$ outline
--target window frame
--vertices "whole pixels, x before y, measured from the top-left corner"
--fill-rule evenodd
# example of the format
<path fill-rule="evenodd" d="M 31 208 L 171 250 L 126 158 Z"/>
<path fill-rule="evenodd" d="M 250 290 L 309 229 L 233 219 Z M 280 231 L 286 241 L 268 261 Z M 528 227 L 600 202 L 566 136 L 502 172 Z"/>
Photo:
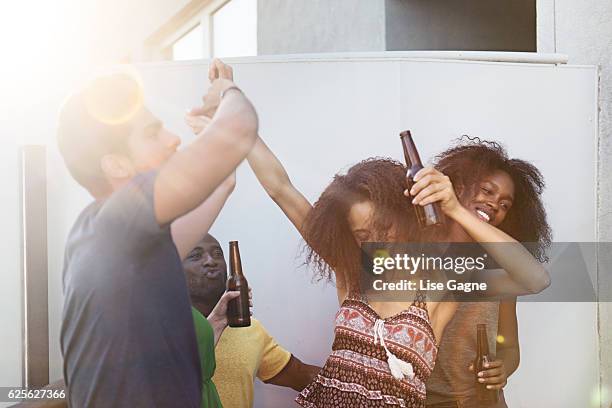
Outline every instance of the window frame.
<path fill-rule="evenodd" d="M 213 0 L 207 2 L 201 6 L 200 10 L 180 24 L 172 33 L 166 36 L 159 42 L 158 47 L 162 54 L 171 60 L 173 59 L 172 50 L 172 46 L 178 41 L 192 30 L 200 26 L 203 41 L 202 58 L 211 58 L 214 52 L 213 23 L 213 15 L 224 6 L 232 0 Z"/>

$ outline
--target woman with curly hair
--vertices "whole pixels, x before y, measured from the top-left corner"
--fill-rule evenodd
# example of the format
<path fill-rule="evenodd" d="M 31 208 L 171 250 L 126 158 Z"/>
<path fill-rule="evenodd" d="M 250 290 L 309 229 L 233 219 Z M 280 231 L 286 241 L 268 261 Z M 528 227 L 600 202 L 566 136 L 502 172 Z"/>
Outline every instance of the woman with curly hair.
<path fill-rule="evenodd" d="M 321 278 L 335 280 L 340 308 L 336 315 L 334 340 L 332 352 L 321 371 L 295 400 L 304 407 L 425 407 L 425 383 L 434 367 L 439 341 L 446 325 L 458 307 L 455 302 L 428 302 L 420 295 L 407 302 L 369 302 L 359 288 L 360 244 L 369 241 L 407 242 L 420 240 L 414 209 L 405 195 L 406 166 L 392 160 L 375 158 L 363 161 L 350 168 L 345 174 L 337 174 L 313 206 L 294 186 L 282 165 L 262 140 L 258 139 L 248 157 L 249 163 L 264 188 L 302 235 L 307 245 L 307 260 Z M 413 192 L 417 206 L 439 201 L 446 215 L 456 221 L 477 242 L 517 242 L 511 237 L 478 218 L 478 214 L 465 209 L 459 202 L 449 178 L 428 167 L 417 174 Z M 528 252 L 519 246 L 509 255 L 491 248 L 491 255 L 504 268 L 491 275 L 494 281 L 504 286 L 508 284 L 519 293 L 540 291 L 547 285 L 548 275 Z M 196 132 L 200 130 L 197 117 L 200 113 L 196 108 L 185 120 Z"/>
<path fill-rule="evenodd" d="M 292 185 L 282 165 L 259 139 L 247 159 L 259 180 L 270 196 L 281 208 L 300 232 L 307 245 L 307 261 L 321 278 L 335 280 L 340 309 L 336 316 L 335 337 L 331 354 L 320 373 L 309 386 L 298 395 L 297 402 L 306 407 L 384 407 L 389 406 L 424 407 L 426 397 L 425 384 L 433 369 L 442 335 L 458 306 L 455 302 L 436 302 L 417 299 L 411 302 L 369 302 L 360 290 L 361 243 L 371 241 L 405 242 L 418 241 L 422 238 L 411 202 L 405 195 L 406 166 L 389 159 L 371 158 L 352 166 L 345 174 L 337 174 L 313 206 Z M 433 168 L 426 168 L 416 175 L 412 194 L 415 204 L 424 205 L 430 202 L 439 202 L 446 216 L 452 220 L 442 241 L 478 241 L 490 253 L 502 269 L 487 271 L 486 280 L 491 288 L 489 294 L 515 294 L 536 293 L 548 286 L 548 275 L 535 258 L 511 237 L 496 227 L 509 203 L 491 203 L 478 197 L 463 204 L 458 201 L 449 178 Z M 505 242 L 514 247 L 485 244 Z M 493 174 L 493 179 L 485 178 L 486 182 L 497 182 Z M 405 371 L 402 362 L 409 363 Z M 510 189 L 504 185 L 500 189 Z"/>
<path fill-rule="evenodd" d="M 434 161 L 435 168 L 449 177 L 464 206 L 477 214 L 481 220 L 498 228 L 522 243 L 529 243 L 528 248 L 537 260 L 546 261 L 545 252 L 551 241 L 551 234 L 541 197 L 544 187 L 543 177 L 537 168 L 523 160 L 509 158 L 504 148 L 497 143 L 464 136 L 455 146 L 438 155 Z M 427 406 L 431 408 L 456 407 L 477 407 L 481 406 L 476 400 L 476 388 L 471 364 L 476 354 L 476 323 L 487 323 L 489 348 L 494 354 L 497 348 L 496 359 L 488 363 L 488 368 L 479 373 L 479 382 L 492 390 L 500 390 L 505 386 L 508 377 L 518 368 L 520 356 L 516 310 L 516 297 L 496 302 L 461 302 L 455 314 L 447 326 L 440 342 L 436 365 L 427 383 Z M 451 242 L 467 242 L 473 239 L 458 223 L 451 223 L 447 232 Z M 506 406 L 501 390 L 499 402 L 491 406 L 501 408 Z"/>
<path fill-rule="evenodd" d="M 455 302 L 433 302 L 420 298 L 405 302 L 369 302 L 360 289 L 361 254 L 360 243 L 369 241 L 407 242 L 420 240 L 419 227 L 412 204 L 404 195 L 406 166 L 387 158 L 371 158 L 357 163 L 344 174 L 337 174 L 313 206 L 291 184 L 282 166 L 260 139 L 248 160 L 262 185 L 298 229 L 307 244 L 306 261 L 314 270 L 319 279 L 335 281 L 340 308 L 336 315 L 334 340 L 332 352 L 321 371 L 297 397 L 298 404 L 307 407 L 425 407 L 425 382 L 433 369 L 437 352 L 437 341 L 456 308 Z"/>

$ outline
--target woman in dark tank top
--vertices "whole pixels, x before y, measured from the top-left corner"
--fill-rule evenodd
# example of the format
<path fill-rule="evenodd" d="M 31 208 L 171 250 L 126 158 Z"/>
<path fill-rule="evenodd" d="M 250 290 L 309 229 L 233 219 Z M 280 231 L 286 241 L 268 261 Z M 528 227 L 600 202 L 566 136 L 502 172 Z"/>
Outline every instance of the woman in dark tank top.
<path fill-rule="evenodd" d="M 483 221 L 494 225 L 520 242 L 531 242 L 530 250 L 536 259 L 545 262 L 545 250 L 550 245 L 551 235 L 541 197 L 544 186 L 543 178 L 538 169 L 525 161 L 509 158 L 506 152 L 499 144 L 465 136 L 458 145 L 447 150 L 436 157 L 434 166 L 449 177 L 458 192 L 459 197 L 466 207 L 473 209 Z M 476 400 L 476 388 L 475 373 L 469 368 L 476 355 L 476 323 L 483 323 L 487 325 L 489 349 L 496 357 L 489 370 L 485 370 L 483 383 L 490 389 L 500 390 L 499 402 L 489 407 L 502 408 L 506 407 L 502 389 L 506 385 L 507 379 L 518 367 L 520 354 L 516 313 L 516 298 L 500 302 L 460 302 L 457 311 L 447 326 L 439 346 L 438 356 L 433 372 L 426 384 L 427 394 L 427 406 L 431 408 L 462 407 L 481 407 Z M 449 233 L 453 242 L 471 241 L 470 237 L 456 225 L 451 225 Z"/>

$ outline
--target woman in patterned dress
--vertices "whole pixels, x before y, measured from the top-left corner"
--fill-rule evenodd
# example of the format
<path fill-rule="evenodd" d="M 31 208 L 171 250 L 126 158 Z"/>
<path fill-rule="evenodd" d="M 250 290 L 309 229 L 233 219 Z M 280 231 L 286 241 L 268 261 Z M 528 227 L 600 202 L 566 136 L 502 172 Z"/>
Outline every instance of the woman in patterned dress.
<path fill-rule="evenodd" d="M 313 206 L 292 184 L 283 166 L 259 137 L 247 158 L 260 183 L 301 234 L 308 246 L 308 260 L 321 278 L 335 281 L 340 308 L 336 316 L 335 338 L 331 354 L 321 372 L 298 396 L 296 402 L 306 407 L 425 407 L 425 383 L 434 366 L 439 339 L 457 307 L 455 302 L 427 302 L 419 296 L 410 302 L 368 302 L 359 289 L 360 243 L 371 241 L 406 242 L 420 240 L 419 231 L 409 196 L 417 206 L 437 201 L 446 215 L 455 221 L 477 242 L 516 242 L 511 237 L 479 219 L 476 213 L 468 210 L 459 203 L 449 178 L 432 168 L 425 168 L 415 175 L 416 184 L 411 192 L 405 191 L 406 166 L 392 160 L 376 158 L 365 160 L 351 167 L 346 174 L 338 174 Z M 518 248 L 510 256 L 490 248 L 495 261 L 507 268 L 494 275 L 499 284 L 511 283 L 537 292 L 548 285 L 548 274 L 529 253 Z M 199 123 L 194 115 L 188 115 L 187 122 L 197 133 Z M 513 264 L 518 258 L 524 262 Z"/>
<path fill-rule="evenodd" d="M 439 341 L 457 306 L 454 302 L 383 302 L 370 304 L 360 293 L 358 288 L 360 264 L 360 242 L 385 241 L 409 242 L 420 239 L 414 211 L 404 192 L 406 167 L 390 159 L 367 159 L 350 168 L 346 174 L 337 175 L 313 206 L 292 185 L 282 165 L 259 139 L 248 159 L 258 178 L 270 196 L 281 208 L 300 232 L 308 245 L 308 262 L 313 265 L 321 278 L 335 280 L 340 307 L 336 317 L 335 337 L 330 356 L 316 380 L 298 395 L 297 402 L 306 407 L 423 407 L 425 403 L 425 382 L 433 369 Z M 446 215 L 454 219 L 478 242 L 517 242 L 498 229 L 482 221 L 476 211 L 467 210 L 459 203 L 449 179 L 432 168 L 425 168 L 419 175 L 412 195 L 420 206 L 435 201 L 439 202 Z M 527 251 L 518 248 L 510 254 L 495 253 L 497 248 L 489 248 L 498 264 L 505 266 L 506 270 L 492 271 L 491 285 L 504 288 L 510 285 L 526 287 L 534 294 L 548 285 L 548 274 Z M 406 362 L 404 371 L 396 368 Z M 389 361 L 399 362 L 391 367 Z"/>
<path fill-rule="evenodd" d="M 394 302 L 369 303 L 359 292 L 360 242 L 375 241 L 408 242 L 420 239 L 410 200 L 400 193 L 404 188 L 406 169 L 402 164 L 386 159 L 369 159 L 354 165 L 345 175 L 337 175 L 304 219 L 301 232 L 309 246 L 307 259 L 323 277 L 330 278 L 335 275 L 341 306 L 336 318 L 335 337 L 331 354 L 318 377 L 296 399 L 304 407 L 423 407 L 425 403 L 425 384 L 434 366 L 439 340 L 456 307 L 455 302 L 426 302 L 419 298 L 409 304 Z M 512 238 L 480 219 L 479 208 L 469 209 L 460 204 L 449 179 L 433 168 L 426 168 L 415 176 L 416 182 L 411 194 L 416 204 L 424 205 L 430 202 L 439 202 L 444 213 L 462 227 L 471 237 L 486 247 L 488 242 L 517 243 Z M 499 288 L 527 287 L 529 292 L 538 292 L 548 285 L 548 273 L 518 242 L 517 247 L 500 249 L 497 245 L 486 249 L 504 269 L 487 271 L 492 294 Z M 403 361 L 408 366 L 406 370 L 398 370 Z M 343 276 L 344 288 L 337 282 Z"/>

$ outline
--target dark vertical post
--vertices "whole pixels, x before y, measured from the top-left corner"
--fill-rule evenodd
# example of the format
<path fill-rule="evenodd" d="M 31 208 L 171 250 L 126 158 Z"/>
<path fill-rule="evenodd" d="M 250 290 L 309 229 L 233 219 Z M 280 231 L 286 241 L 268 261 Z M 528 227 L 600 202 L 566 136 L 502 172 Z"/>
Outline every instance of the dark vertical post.
<path fill-rule="evenodd" d="M 23 318 L 23 383 L 27 388 L 41 387 L 49 384 L 49 335 L 48 312 L 48 268 L 47 245 L 47 188 L 46 165 L 46 147 L 39 145 L 26 145 L 21 148 L 21 192 L 22 216 L 22 258 Z"/>

